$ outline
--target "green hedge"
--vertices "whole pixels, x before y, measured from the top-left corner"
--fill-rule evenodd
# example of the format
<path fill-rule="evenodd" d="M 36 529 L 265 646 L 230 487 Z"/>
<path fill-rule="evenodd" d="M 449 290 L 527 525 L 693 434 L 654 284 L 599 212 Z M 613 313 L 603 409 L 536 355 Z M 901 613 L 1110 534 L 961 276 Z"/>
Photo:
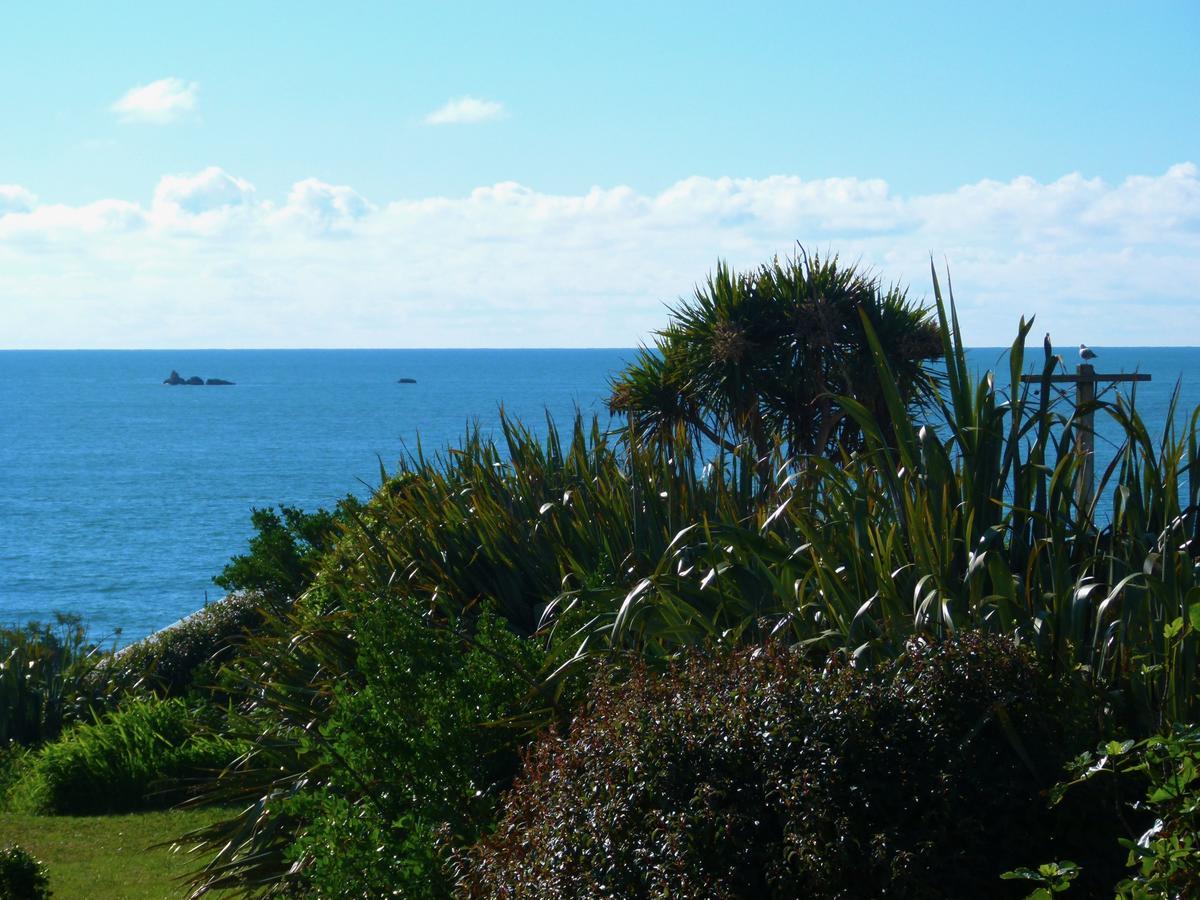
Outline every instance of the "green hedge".
<path fill-rule="evenodd" d="M 135 693 L 180 696 L 197 686 L 205 686 L 213 677 L 221 664 L 230 658 L 244 633 L 263 622 L 262 597 L 248 593 L 236 593 L 210 604 L 177 623 L 128 646 L 103 659 L 87 677 L 93 686 L 106 686 L 109 691 L 129 691 Z"/>

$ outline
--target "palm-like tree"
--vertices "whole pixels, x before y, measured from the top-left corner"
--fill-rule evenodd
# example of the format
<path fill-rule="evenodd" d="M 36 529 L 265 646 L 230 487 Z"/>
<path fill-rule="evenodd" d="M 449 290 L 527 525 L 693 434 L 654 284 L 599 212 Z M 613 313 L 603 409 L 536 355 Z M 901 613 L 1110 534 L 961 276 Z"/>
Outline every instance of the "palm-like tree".
<path fill-rule="evenodd" d="M 818 455 L 833 457 L 861 446 L 861 432 L 836 398 L 850 395 L 884 422 L 888 416 L 863 320 L 870 322 L 905 401 L 914 405 L 932 396 L 937 376 L 926 364 L 942 355 L 942 342 L 929 309 L 909 299 L 903 288 L 881 286 L 877 279 L 853 266 L 840 265 L 837 257 L 807 256 L 802 249 L 794 256 L 739 274 L 722 262 L 690 298 L 671 309 L 671 322 L 612 383 L 610 412 L 625 415 L 639 441 L 676 446 L 683 440 L 694 446 L 705 440 L 728 452 L 746 447 L 762 460 L 777 446 L 789 456 Z"/>

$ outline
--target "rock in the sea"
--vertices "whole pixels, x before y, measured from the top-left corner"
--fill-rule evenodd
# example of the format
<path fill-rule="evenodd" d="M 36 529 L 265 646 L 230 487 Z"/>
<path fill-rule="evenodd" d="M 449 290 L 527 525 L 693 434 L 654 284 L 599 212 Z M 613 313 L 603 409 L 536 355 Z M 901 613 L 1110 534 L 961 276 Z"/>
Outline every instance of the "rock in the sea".
<path fill-rule="evenodd" d="M 407 377 L 402 378 L 398 379 L 397 383 L 404 384 L 417 384 L 416 379 Z"/>
<path fill-rule="evenodd" d="M 234 382 L 222 379 L 212 378 L 206 380 L 198 376 L 194 376 L 184 379 L 177 371 L 172 370 L 169 377 L 162 383 L 169 385 L 184 385 L 201 386 L 208 385 L 212 386 L 229 385 L 233 385 Z"/>

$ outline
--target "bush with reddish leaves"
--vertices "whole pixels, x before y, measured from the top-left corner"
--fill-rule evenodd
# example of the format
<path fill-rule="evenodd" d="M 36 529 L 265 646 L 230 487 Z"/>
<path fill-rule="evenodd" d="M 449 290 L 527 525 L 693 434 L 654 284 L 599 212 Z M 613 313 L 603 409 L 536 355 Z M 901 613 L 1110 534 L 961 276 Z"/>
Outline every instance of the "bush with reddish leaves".
<path fill-rule="evenodd" d="M 1047 810 L 1046 794 L 1072 756 L 1093 740 L 1092 698 L 1055 689 L 1029 655 L 1002 638 L 967 633 L 935 646 L 913 642 L 902 659 L 886 669 L 865 673 L 839 661 L 815 668 L 787 648 L 769 647 L 716 656 L 696 656 L 664 675 L 641 670 L 625 681 L 614 677 L 595 685 L 589 706 L 565 737 L 547 736 L 532 749 L 493 834 L 457 857 L 458 892 L 470 897 L 888 897 L 1012 896 L 1021 889 L 998 877 L 1012 866 L 1048 853 L 1077 860 L 1097 884 L 1112 884 L 1120 860 L 1102 859 L 1118 828 L 1114 818 L 1081 794 L 1072 809 Z"/>

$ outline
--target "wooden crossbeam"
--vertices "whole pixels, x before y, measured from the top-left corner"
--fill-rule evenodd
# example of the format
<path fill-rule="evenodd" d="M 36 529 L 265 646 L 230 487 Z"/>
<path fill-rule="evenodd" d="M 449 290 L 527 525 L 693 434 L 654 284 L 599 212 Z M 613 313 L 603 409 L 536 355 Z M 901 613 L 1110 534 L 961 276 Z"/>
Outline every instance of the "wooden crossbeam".
<path fill-rule="evenodd" d="M 1109 383 L 1124 382 L 1147 382 L 1152 380 L 1151 374 L 1142 373 L 1128 373 L 1110 374 L 1094 372 L 1090 374 L 1071 374 L 1050 376 L 1046 381 L 1053 383 L 1103 382 Z M 1043 377 L 1036 375 L 1023 375 L 1020 379 L 1022 383 L 1039 383 L 1043 381 Z M 1081 369 L 1092 367 L 1080 366 Z"/>

